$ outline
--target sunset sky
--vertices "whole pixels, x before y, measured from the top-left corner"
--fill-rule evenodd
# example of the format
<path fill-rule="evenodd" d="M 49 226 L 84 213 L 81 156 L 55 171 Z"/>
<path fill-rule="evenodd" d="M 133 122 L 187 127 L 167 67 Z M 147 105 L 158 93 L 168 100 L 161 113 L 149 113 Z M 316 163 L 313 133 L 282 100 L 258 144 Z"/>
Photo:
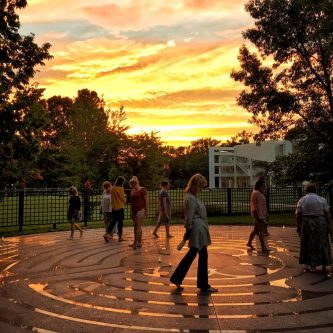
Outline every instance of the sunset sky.
<path fill-rule="evenodd" d="M 237 58 L 239 48 L 244 42 L 241 32 L 253 25 L 253 21 L 244 9 L 245 0 L 94 0 L 28 0 L 28 6 L 19 12 L 22 34 L 34 33 L 39 44 L 47 42 L 53 44 L 50 53 L 55 57 L 36 75 L 36 80 L 45 90 L 45 97 L 56 95 L 75 97 L 78 90 L 86 88 L 96 91 L 113 110 L 124 104 L 127 116 L 127 123 L 130 127 L 129 134 L 144 132 L 157 131 L 164 143 L 176 146 L 187 145 L 192 141 L 202 137 L 210 137 L 220 140 L 226 140 L 243 130 L 254 130 L 248 122 L 249 114 L 244 110 L 236 106 L 236 97 L 243 87 L 230 78 L 230 70 L 239 66 Z"/>

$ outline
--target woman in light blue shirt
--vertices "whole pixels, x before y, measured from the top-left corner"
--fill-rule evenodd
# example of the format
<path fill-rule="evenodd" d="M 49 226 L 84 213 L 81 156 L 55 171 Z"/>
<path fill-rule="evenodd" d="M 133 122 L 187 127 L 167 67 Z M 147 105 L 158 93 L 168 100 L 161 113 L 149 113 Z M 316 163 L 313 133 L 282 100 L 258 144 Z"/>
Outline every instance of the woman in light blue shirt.
<path fill-rule="evenodd" d="M 184 202 L 185 222 L 186 231 L 183 238 L 188 241 L 189 250 L 185 256 L 181 261 L 172 275 L 170 279 L 171 283 L 175 284 L 178 291 L 183 289 L 181 285 L 192 263 L 199 253 L 199 258 L 197 274 L 197 286 L 201 291 L 203 293 L 210 293 L 217 292 L 218 289 L 211 287 L 208 282 L 208 257 L 207 246 L 211 244 L 211 240 L 208 226 L 207 215 L 205 206 L 201 201 L 198 196 L 202 190 L 206 187 L 207 183 L 205 177 L 200 174 L 195 174 L 190 179 L 185 190 Z"/>

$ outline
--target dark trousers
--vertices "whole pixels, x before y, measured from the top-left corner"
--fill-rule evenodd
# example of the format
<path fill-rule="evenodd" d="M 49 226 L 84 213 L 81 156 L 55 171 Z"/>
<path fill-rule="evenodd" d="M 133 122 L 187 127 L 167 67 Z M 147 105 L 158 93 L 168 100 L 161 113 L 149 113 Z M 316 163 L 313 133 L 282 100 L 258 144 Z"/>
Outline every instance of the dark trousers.
<path fill-rule="evenodd" d="M 202 248 L 199 252 L 197 248 L 191 247 L 187 253 L 184 257 L 180 262 L 171 277 L 170 281 L 175 284 L 182 284 L 183 280 L 185 277 L 192 263 L 196 257 L 198 252 L 199 256 L 197 275 L 197 287 L 202 290 L 206 290 L 210 287 L 208 283 L 208 256 L 207 247 Z"/>
<path fill-rule="evenodd" d="M 121 209 L 112 211 L 112 221 L 109 225 L 107 229 L 107 233 L 111 233 L 111 232 L 116 224 L 117 224 L 118 232 L 119 237 L 121 237 L 123 232 L 124 211 L 124 210 L 122 207 Z"/>

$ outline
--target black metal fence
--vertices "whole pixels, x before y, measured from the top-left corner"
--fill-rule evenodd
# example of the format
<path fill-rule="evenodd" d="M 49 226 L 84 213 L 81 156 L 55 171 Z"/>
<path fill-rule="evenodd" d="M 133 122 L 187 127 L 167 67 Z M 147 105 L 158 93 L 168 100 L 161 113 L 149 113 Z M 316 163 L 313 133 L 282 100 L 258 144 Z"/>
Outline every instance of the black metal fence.
<path fill-rule="evenodd" d="M 0 191 L 0 228 L 13 227 L 18 227 L 21 232 L 23 226 L 36 225 L 53 225 L 53 229 L 58 224 L 67 222 L 67 211 L 69 198 L 67 189 L 26 189 L 20 190 Z M 204 190 L 201 194 L 201 199 L 206 205 L 208 216 L 239 215 L 249 213 L 251 188 L 225 188 L 221 189 L 210 189 Z M 274 213 L 293 212 L 298 199 L 303 195 L 301 187 L 288 187 L 284 188 L 269 188 L 267 192 L 267 203 L 269 212 Z M 91 221 L 102 221 L 102 216 L 100 210 L 100 206 L 101 194 L 100 190 L 81 190 L 80 194 L 82 205 L 83 220 L 86 226 Z M 184 193 L 182 189 L 168 191 L 172 204 L 172 216 L 175 218 L 183 218 L 183 199 Z M 153 191 L 148 191 L 148 218 L 155 219 L 158 213 L 158 190 Z M 330 206 L 332 206 L 333 200 L 333 190 L 323 188 L 318 190 L 318 194 L 326 198 Z M 130 203 L 125 204 L 125 219 L 131 219 Z"/>

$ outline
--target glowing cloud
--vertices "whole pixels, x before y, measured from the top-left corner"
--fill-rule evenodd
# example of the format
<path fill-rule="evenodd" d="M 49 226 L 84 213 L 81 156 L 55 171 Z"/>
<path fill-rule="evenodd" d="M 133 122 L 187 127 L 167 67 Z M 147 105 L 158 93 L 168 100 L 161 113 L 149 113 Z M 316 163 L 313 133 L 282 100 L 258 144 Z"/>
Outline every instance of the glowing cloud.
<path fill-rule="evenodd" d="M 248 114 L 236 106 L 236 98 L 242 88 L 230 78 L 230 70 L 238 66 L 237 56 L 239 48 L 243 42 L 241 32 L 253 23 L 243 8 L 246 0 L 177 0 L 172 2 L 143 0 L 95 0 L 92 5 L 91 0 L 32 0 L 26 9 L 20 11 L 21 29 L 22 34 L 35 33 L 38 43 L 51 42 L 54 59 L 48 62 L 46 67 L 41 68 L 35 79 L 45 90 L 45 97 L 59 95 L 74 97 L 79 89 L 87 88 L 95 91 L 104 98 L 108 106 L 115 108 L 124 105 L 130 127 L 129 133 L 138 133 L 142 131 L 158 131 L 166 144 L 185 145 L 194 140 L 204 136 L 225 140 L 246 128 L 253 130 L 247 122 Z"/>

